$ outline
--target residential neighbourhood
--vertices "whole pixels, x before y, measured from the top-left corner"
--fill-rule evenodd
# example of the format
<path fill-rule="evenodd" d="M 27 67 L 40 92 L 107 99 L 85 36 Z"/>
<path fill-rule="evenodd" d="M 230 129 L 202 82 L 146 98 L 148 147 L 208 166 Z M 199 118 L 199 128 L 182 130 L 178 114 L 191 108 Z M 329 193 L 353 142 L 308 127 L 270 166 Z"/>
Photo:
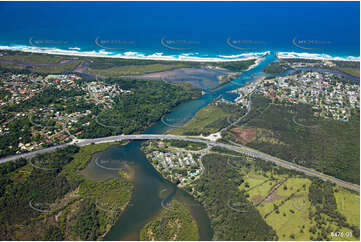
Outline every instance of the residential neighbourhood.
<path fill-rule="evenodd" d="M 201 157 L 200 152 L 187 150 L 179 149 L 173 147 L 165 146 L 162 141 L 150 141 L 145 145 L 143 146 L 143 150 L 145 153 L 147 158 L 158 171 L 166 178 L 180 186 L 186 186 L 190 185 L 193 181 L 199 178 L 202 172 Z"/>
<path fill-rule="evenodd" d="M 322 72 L 301 72 L 301 73 L 268 79 L 262 78 L 234 91 L 240 95 L 236 100 L 237 103 L 247 104 L 249 100 L 249 94 L 256 90 L 261 93 L 270 98 L 275 102 L 290 104 L 303 103 L 312 105 L 314 111 L 314 115 L 321 118 L 348 121 L 351 116 L 352 110 L 359 110 L 360 104 L 360 95 L 359 97 L 360 88 L 359 83 L 348 81 L 335 74 Z"/>
<path fill-rule="evenodd" d="M 99 104 L 103 105 L 104 109 L 111 108 L 113 103 L 113 98 L 122 94 L 130 93 L 130 91 L 118 88 L 116 84 L 112 85 L 108 85 L 103 82 L 98 80 L 90 83 L 83 82 L 80 76 L 71 74 L 67 75 L 17 74 L 4 72 L 0 76 L 0 107 L 3 111 L 0 115 L 0 135 L 4 135 L 13 136 L 12 143 L 8 145 L 5 149 L 0 149 L 0 153 L 9 154 L 17 154 L 42 148 L 66 142 L 70 142 L 76 137 L 82 134 L 82 129 L 89 125 L 89 120 L 92 114 L 92 108 Z M 17 130 L 16 125 L 20 122 L 27 125 L 28 129 Z"/>

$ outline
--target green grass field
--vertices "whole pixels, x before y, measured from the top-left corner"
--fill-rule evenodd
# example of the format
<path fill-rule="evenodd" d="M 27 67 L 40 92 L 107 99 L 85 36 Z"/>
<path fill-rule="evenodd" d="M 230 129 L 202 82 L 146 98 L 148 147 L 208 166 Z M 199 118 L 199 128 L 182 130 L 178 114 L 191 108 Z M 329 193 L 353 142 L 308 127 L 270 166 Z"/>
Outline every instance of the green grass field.
<path fill-rule="evenodd" d="M 170 133 L 178 135 L 183 135 L 190 132 L 200 133 L 201 131 L 205 129 L 206 126 L 218 120 L 226 117 L 230 115 L 226 113 L 221 109 L 216 106 L 207 106 L 199 111 L 194 117 L 194 118 L 184 125 L 183 127 L 172 130 Z M 209 128 L 207 129 L 210 133 L 214 133 L 218 131 L 217 129 L 213 128 Z"/>
<path fill-rule="evenodd" d="M 308 198 L 309 188 L 311 184 L 311 180 L 304 178 L 293 177 L 287 179 L 271 196 L 260 204 L 257 209 L 264 218 L 267 224 L 271 226 L 276 232 L 280 240 L 293 240 L 295 241 L 310 240 L 312 235 L 309 231 L 311 227 L 315 224 L 315 221 L 310 219 L 309 215 L 310 211 L 315 211 L 315 207 L 312 206 Z M 270 192 L 271 188 L 278 182 L 286 178 L 286 175 L 274 175 L 275 180 L 269 181 L 269 174 L 265 175 L 252 170 L 244 177 L 245 183 L 241 184 L 239 188 L 246 190 L 249 195 L 249 199 L 255 205 Z M 338 186 L 335 195 L 337 205 L 337 209 L 341 214 L 345 216 L 347 220 L 351 225 L 360 226 L 360 199 L 359 195 L 346 190 Z M 351 229 L 343 227 L 339 228 L 336 223 L 331 221 L 329 216 L 322 214 L 322 216 L 326 222 L 325 227 L 329 227 L 330 231 L 335 232 L 351 232 Z M 349 237 L 332 237 L 329 233 L 328 238 L 335 241 L 342 240 L 357 240 L 355 236 Z M 247 182 L 247 188 L 245 185 Z"/>
<path fill-rule="evenodd" d="M 237 118 L 243 114 L 242 106 L 228 104 L 216 105 L 211 104 L 198 111 L 194 117 L 182 127 L 171 130 L 169 133 L 177 135 L 199 135 L 201 134 L 205 136 L 218 132 L 221 129 L 229 125 L 231 121 Z"/>
<path fill-rule="evenodd" d="M 307 198 L 307 187 L 304 191 L 302 188 L 303 184 L 309 186 L 310 182 L 308 179 L 300 178 L 290 178 L 282 185 L 281 185 L 277 191 L 277 193 L 280 197 L 279 200 L 274 201 L 270 202 L 272 206 L 269 206 L 268 211 L 273 208 L 273 203 L 279 205 L 279 213 L 274 212 L 266 218 L 266 222 L 273 227 L 276 231 L 278 235 L 281 240 L 286 240 L 293 239 L 289 236 L 294 235 L 294 240 L 308 240 L 309 236 L 307 231 L 309 228 L 308 212 L 307 208 L 311 205 L 310 204 Z M 298 188 L 301 191 L 296 193 L 296 197 L 287 201 L 284 200 L 292 194 L 297 191 Z M 285 201 L 281 206 L 280 201 Z M 287 186 L 287 190 L 283 190 L 285 186 Z"/>
<path fill-rule="evenodd" d="M 339 211 L 341 211 L 339 212 L 348 218 L 349 218 L 349 222 L 354 225 L 359 226 L 360 224 L 360 195 L 349 191 L 343 188 L 338 188 L 336 192 L 334 193 Z"/>

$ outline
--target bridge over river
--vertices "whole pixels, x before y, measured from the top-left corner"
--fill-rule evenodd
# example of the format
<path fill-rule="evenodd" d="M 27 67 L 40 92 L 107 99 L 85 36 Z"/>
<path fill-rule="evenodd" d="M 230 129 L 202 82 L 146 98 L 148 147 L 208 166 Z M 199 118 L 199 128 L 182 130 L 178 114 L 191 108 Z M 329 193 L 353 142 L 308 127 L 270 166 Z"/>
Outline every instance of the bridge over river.
<path fill-rule="evenodd" d="M 75 140 L 74 142 L 50 147 L 35 151 L 31 152 L 7 157 L 0 159 L 0 163 L 11 161 L 21 158 L 30 158 L 36 155 L 54 151 L 58 148 L 62 148 L 73 144 L 79 146 L 84 146 L 92 144 L 111 142 L 126 140 L 157 140 L 161 139 L 172 140 L 180 140 L 204 143 L 210 146 L 214 146 L 221 147 L 226 149 L 231 150 L 251 156 L 257 158 L 267 161 L 271 162 L 279 166 L 289 169 L 298 171 L 303 173 L 307 175 L 317 177 L 325 181 L 329 181 L 338 185 L 355 191 L 360 192 L 360 186 L 350 183 L 341 180 L 336 178 L 311 169 L 271 156 L 262 152 L 245 146 L 239 145 L 233 145 L 221 143 L 204 139 L 199 138 L 195 138 L 183 136 L 170 135 L 156 134 L 137 134 L 133 135 L 123 135 L 104 137 L 105 138 L 87 139 Z"/>

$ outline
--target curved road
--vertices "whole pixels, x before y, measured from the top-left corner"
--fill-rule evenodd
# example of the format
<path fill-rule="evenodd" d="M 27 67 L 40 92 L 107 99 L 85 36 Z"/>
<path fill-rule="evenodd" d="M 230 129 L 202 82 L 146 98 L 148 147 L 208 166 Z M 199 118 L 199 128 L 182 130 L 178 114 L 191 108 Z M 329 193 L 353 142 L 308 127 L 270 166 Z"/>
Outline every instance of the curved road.
<path fill-rule="evenodd" d="M 122 135 L 106 137 L 102 138 L 77 140 L 74 142 L 55 146 L 31 152 L 7 157 L 0 159 L 0 163 L 11 161 L 21 158 L 30 158 L 36 155 L 49 152 L 54 151 L 58 148 L 66 147 L 72 144 L 79 146 L 85 146 L 91 144 L 102 143 L 126 140 L 146 140 L 157 139 L 180 140 L 197 142 L 204 143 L 210 146 L 216 146 L 239 152 L 253 157 L 262 159 L 273 163 L 279 166 L 289 169 L 298 171 L 303 173 L 307 175 L 317 177 L 325 181 L 329 181 L 338 185 L 355 191 L 360 192 L 360 187 L 357 185 L 343 181 L 339 179 L 332 177 L 311 169 L 274 157 L 254 149 L 240 145 L 238 146 L 220 143 L 212 141 L 197 138 L 193 138 L 182 136 L 171 135 L 153 134 L 138 134 L 133 135 Z"/>

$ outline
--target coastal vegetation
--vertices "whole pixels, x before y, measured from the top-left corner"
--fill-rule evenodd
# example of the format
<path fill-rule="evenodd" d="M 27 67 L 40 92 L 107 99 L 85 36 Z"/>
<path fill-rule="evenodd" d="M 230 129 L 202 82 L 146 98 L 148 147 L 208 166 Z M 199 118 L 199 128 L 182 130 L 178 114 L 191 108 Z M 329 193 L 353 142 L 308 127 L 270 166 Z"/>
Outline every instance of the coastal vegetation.
<path fill-rule="evenodd" d="M 200 90 L 192 89 L 189 85 L 184 83 L 175 85 L 160 81 L 158 82 L 142 80 L 124 80 L 108 79 L 104 82 L 111 84 L 117 84 L 119 88 L 129 90 L 130 94 L 121 95 L 117 96 L 113 99 L 115 103 L 105 111 L 103 105 L 98 105 L 92 112 L 94 116 L 85 118 L 77 127 L 73 132 L 79 132 L 79 130 L 84 130 L 79 138 L 89 138 L 102 137 L 119 134 L 128 134 L 143 130 L 150 125 L 158 120 L 176 106 L 185 101 L 200 96 Z M 89 122 L 89 125 L 83 129 L 82 123 Z"/>
<path fill-rule="evenodd" d="M 87 81 L 83 79 L 74 79 L 72 84 L 64 88 L 58 88 L 56 81 L 49 80 L 49 85 L 41 85 L 39 92 L 28 99 L 26 94 L 23 101 L 10 102 L 0 108 L 1 112 L 0 119 L 3 124 L 7 124 L 0 130 L 8 135 L 0 135 L 0 157 L 19 153 L 19 147 L 26 144 L 38 148 L 47 147 L 54 143 L 71 142 L 69 134 L 76 135 L 80 138 L 89 138 L 102 137 L 117 134 L 127 134 L 141 131 L 158 120 L 176 106 L 185 101 L 202 95 L 200 90 L 191 88 L 189 84 L 185 83 L 172 84 L 161 81 L 133 80 L 104 79 L 104 83 L 115 86 L 120 90 L 128 90 L 122 93 L 105 98 L 101 101 L 88 93 Z M 4 97 L 11 97 L 12 93 L 3 92 Z"/>
<path fill-rule="evenodd" d="M 197 225 L 195 221 L 192 217 L 189 211 L 179 202 L 175 200 L 172 200 L 166 209 L 164 207 L 159 214 L 148 223 L 144 227 L 140 232 L 140 240 L 143 241 L 197 241 L 200 239 Z"/>
<path fill-rule="evenodd" d="M 80 173 L 90 160 L 92 154 L 106 149 L 116 143 L 93 145 L 83 147 L 69 146 L 51 153 L 39 155 L 28 161 L 21 159 L 14 162 L 5 163 L 0 166 L 0 171 L 2 172 L 0 205 L 1 209 L 0 216 L 0 237 L 5 240 L 96 240 L 101 239 L 115 222 L 130 199 L 133 187 L 120 172 L 119 177 L 102 182 L 96 182 L 85 179 Z"/>
<path fill-rule="evenodd" d="M 245 142 L 248 146 L 272 155 L 304 166 L 313 168 L 340 179 L 358 184 L 360 180 L 359 173 L 360 166 L 359 161 L 359 128 L 360 122 L 358 113 L 354 113 L 350 121 L 346 122 L 335 120 L 314 119 L 313 112 L 310 106 L 302 104 L 292 105 L 272 103 L 270 98 L 255 96 L 252 99 L 252 109 L 247 118 L 242 120 L 235 128 L 228 131 L 224 134 L 224 139 L 239 143 Z M 245 132 L 250 135 L 243 134 Z M 246 136 L 247 140 L 243 140 Z"/>
<path fill-rule="evenodd" d="M 57 74 L 62 73 L 66 71 L 72 71 L 78 66 L 85 63 L 85 61 L 79 58 L 75 58 L 71 56 L 51 55 L 48 54 L 30 53 L 15 51 L 0 51 L 0 69 L 7 69 L 7 70 L 24 72 L 33 73 L 50 73 Z"/>
<path fill-rule="evenodd" d="M 103 77 L 116 77 L 134 75 L 139 75 L 157 72 L 165 71 L 180 68 L 189 67 L 189 65 L 185 64 L 149 64 L 145 65 L 133 65 L 117 66 L 105 69 L 96 69 L 88 68 L 87 71 L 90 74 L 95 76 L 96 75 Z"/>
<path fill-rule="evenodd" d="M 99 70 L 104 69 L 109 69 L 119 67 L 133 66 L 133 67 L 137 66 L 142 67 L 146 67 L 152 65 L 162 65 L 162 64 L 170 66 L 174 66 L 178 64 L 180 64 L 184 66 L 185 67 L 199 67 L 199 63 L 177 61 L 173 61 L 151 60 L 131 59 L 117 58 L 113 58 L 95 57 L 91 57 L 89 58 L 88 58 L 91 62 L 89 66 L 90 69 L 95 69 Z"/>
<path fill-rule="evenodd" d="M 155 60 L 145 60 L 131 59 L 115 58 L 93 57 L 76 57 L 64 55 L 54 55 L 39 53 L 30 53 L 18 51 L 0 51 L 0 68 L 16 71 L 21 71 L 37 73 L 53 73 L 53 74 L 73 71 L 84 64 L 85 69 L 83 71 L 90 74 L 105 77 L 116 77 L 128 75 L 138 75 L 164 71 L 180 68 L 199 68 L 204 67 L 223 68 L 227 70 L 240 72 L 245 70 L 255 63 L 255 59 L 242 61 L 220 62 L 198 62 Z"/>
<path fill-rule="evenodd" d="M 242 156 L 243 154 L 239 152 L 227 149 L 222 147 L 217 146 L 213 146 L 215 147 L 212 147 L 210 151 L 217 153 L 226 154 L 234 156 Z"/>
<path fill-rule="evenodd" d="M 341 72 L 345 73 L 357 78 L 360 78 L 360 61 L 349 61 L 327 60 L 315 60 L 311 59 L 293 58 L 284 58 L 280 60 L 279 64 L 274 64 L 270 63 L 269 67 L 264 68 L 272 71 L 272 69 L 276 70 L 278 65 L 283 64 L 281 65 L 286 66 L 293 67 L 291 66 L 298 67 L 302 66 L 305 67 L 309 67 L 322 68 Z M 271 74 L 273 74 L 268 72 L 264 71 L 267 73 Z M 275 67 L 275 69 L 273 68 L 271 67 Z"/>
<path fill-rule="evenodd" d="M 228 157 L 216 154 L 211 154 L 203 157 L 202 161 L 206 171 L 197 182 L 193 193 L 201 203 L 205 209 L 211 221 L 211 226 L 214 232 L 213 240 L 277 240 L 276 234 L 272 228 L 264 222 L 260 214 L 247 199 L 246 193 L 237 187 L 244 182 L 238 171 L 227 165 L 226 164 Z M 241 212 L 246 208 L 247 212 Z"/>
<path fill-rule="evenodd" d="M 72 62 L 64 64 L 59 65 L 53 64 L 55 65 L 45 66 L 26 66 L 19 64 L 14 63 L 2 62 L 0 60 L 0 68 L 2 69 L 6 69 L 10 71 L 14 71 L 13 70 L 21 72 L 34 73 L 41 73 L 46 74 L 50 73 L 55 74 L 60 74 L 65 72 L 66 71 L 70 71 L 74 69 L 79 65 L 83 63 L 82 62 L 77 60 Z"/>
<path fill-rule="evenodd" d="M 287 62 L 281 61 L 277 61 L 279 62 L 272 62 L 266 66 L 263 70 L 264 73 L 274 75 L 280 74 L 284 72 L 286 70 L 290 68 L 290 66 Z"/>
<path fill-rule="evenodd" d="M 230 71 L 234 71 L 238 72 L 247 70 L 251 65 L 255 64 L 255 59 L 241 61 L 219 62 L 201 62 L 179 61 L 174 61 L 152 60 L 140 60 L 132 59 L 110 58 L 87 58 L 93 62 L 89 65 L 89 69 L 94 70 L 108 69 L 120 67 L 126 67 L 137 68 L 138 72 L 133 74 L 138 74 L 151 73 L 146 71 L 144 73 L 141 68 L 152 69 L 149 67 L 155 66 L 164 68 L 168 68 L 168 70 L 176 68 L 199 68 L 204 67 L 223 68 Z M 154 69 L 155 70 L 152 72 L 161 71 L 161 70 Z"/>
<path fill-rule="evenodd" d="M 69 59 L 69 57 L 63 56 L 54 55 L 42 54 L 28 53 L 22 52 L 8 51 L 7 50 L 6 55 L 0 56 L 0 60 L 10 60 L 22 63 L 41 64 L 56 64 Z M 71 59 L 79 59 L 77 58 L 71 57 Z"/>
<path fill-rule="evenodd" d="M 207 144 L 203 143 L 189 141 L 177 140 L 167 140 L 169 141 L 165 141 L 165 144 L 172 147 L 195 151 L 200 150 L 207 148 Z"/>
<path fill-rule="evenodd" d="M 357 240 L 359 236 L 359 202 L 359 194 L 309 176 L 277 166 L 271 163 L 235 152 L 227 152 L 224 148 L 213 147 L 210 153 L 202 158 L 202 162 L 206 171 L 189 186 L 182 186 L 182 188 L 197 199 L 205 209 L 210 219 L 214 235 L 213 240 L 290 240 L 294 241 L 305 240 Z M 345 234 L 342 238 L 332 235 L 331 231 L 339 231 Z"/>
<path fill-rule="evenodd" d="M 173 140 L 157 142 L 145 142 L 149 151 L 157 151 L 151 156 L 153 164 L 164 163 L 168 170 L 161 172 L 164 178 L 177 177 L 176 183 L 183 181 L 184 189 L 198 199 L 208 213 L 216 240 L 333 240 L 340 239 L 331 235 L 333 231 L 353 233 L 343 240 L 359 240 L 359 194 L 301 174 L 275 166 L 270 163 L 218 147 L 213 147 L 208 155 L 172 153 L 167 148 L 179 149 L 184 153 L 188 150 L 197 151 L 207 148 L 206 144 Z M 92 180 L 81 173 L 89 163 L 93 154 L 104 150 L 117 143 L 111 143 L 82 147 L 70 146 L 55 152 L 36 156 L 29 161 L 23 159 L 0 165 L 0 238 L 7 240 L 101 240 L 119 217 L 131 197 L 132 187 L 121 170 L 116 178 L 100 181 Z M 223 142 L 239 143 L 295 163 L 312 168 L 350 182 L 359 183 L 359 113 L 354 113 L 348 122 L 315 118 L 311 106 L 303 104 L 285 104 L 256 93 L 252 98 L 252 109 L 238 124 L 223 133 Z M 119 88 L 122 92 L 107 103 L 103 101 L 87 102 L 82 96 L 91 97 L 84 89 L 59 90 L 53 87 L 46 87 L 35 97 L 1 109 L 12 113 L 51 105 L 56 112 L 91 114 L 73 123 L 70 132 L 80 138 L 92 138 L 120 134 L 137 133 L 159 120 L 174 107 L 187 100 L 200 96 L 200 92 L 183 83 L 175 85 L 161 82 L 108 78 L 101 81 L 107 85 Z M 141 230 L 141 240 L 199 240 L 197 226 L 186 208 L 175 200 Z M 247 113 L 245 106 L 215 101 L 197 113 L 195 117 L 183 127 L 169 132 L 173 134 L 207 136 L 229 126 Z M 36 140 L 32 132 L 38 128 L 33 123 L 35 119 L 24 115 L 9 124 L 9 135 L 0 136 L 0 156 L 13 154 L 21 142 L 30 143 Z M 129 60 L 128 65 L 99 63 L 103 68 L 123 70 L 130 66 L 129 71 L 153 71 L 157 68 L 167 68 L 164 64 Z M 53 120 L 39 119 L 35 123 L 62 129 L 62 125 Z M 223 67 L 236 71 L 243 68 L 241 63 L 222 63 Z M 49 63 L 57 63 L 62 60 L 49 58 Z M 75 83 L 86 84 L 86 80 L 79 80 Z M 8 97 L 10 93 L 2 92 L 2 97 Z M 178 169 L 186 164 L 186 169 Z M 146 65 L 139 69 L 137 65 Z"/>
<path fill-rule="evenodd" d="M 236 105 L 225 103 L 219 103 L 215 102 L 202 109 L 188 122 L 183 126 L 169 131 L 169 133 L 179 135 L 200 135 L 207 136 L 213 133 L 217 132 L 223 128 L 228 126 L 234 121 L 245 113 L 245 108 L 241 105 Z"/>
<path fill-rule="evenodd" d="M 333 61 L 333 64 L 334 62 L 336 66 L 334 68 L 339 71 L 343 72 L 355 77 L 360 78 L 360 61 Z"/>
<path fill-rule="evenodd" d="M 251 60 L 242 61 L 226 62 L 211 63 L 211 65 L 217 67 L 226 69 L 230 71 L 234 71 L 238 72 L 247 70 L 251 65 L 254 65 L 256 60 L 255 59 L 251 59 Z"/>
<path fill-rule="evenodd" d="M 207 171 L 196 183 L 193 191 L 187 190 L 199 200 L 206 210 L 210 218 L 214 233 L 214 240 L 291 240 L 297 241 L 302 240 L 357 240 L 359 236 L 359 214 L 355 213 L 359 210 L 359 194 L 317 179 L 308 177 L 301 173 L 285 169 L 264 161 L 243 155 L 238 157 L 216 154 L 210 154 L 201 159 Z M 342 239 L 331 235 L 331 231 L 349 232 Z"/>

